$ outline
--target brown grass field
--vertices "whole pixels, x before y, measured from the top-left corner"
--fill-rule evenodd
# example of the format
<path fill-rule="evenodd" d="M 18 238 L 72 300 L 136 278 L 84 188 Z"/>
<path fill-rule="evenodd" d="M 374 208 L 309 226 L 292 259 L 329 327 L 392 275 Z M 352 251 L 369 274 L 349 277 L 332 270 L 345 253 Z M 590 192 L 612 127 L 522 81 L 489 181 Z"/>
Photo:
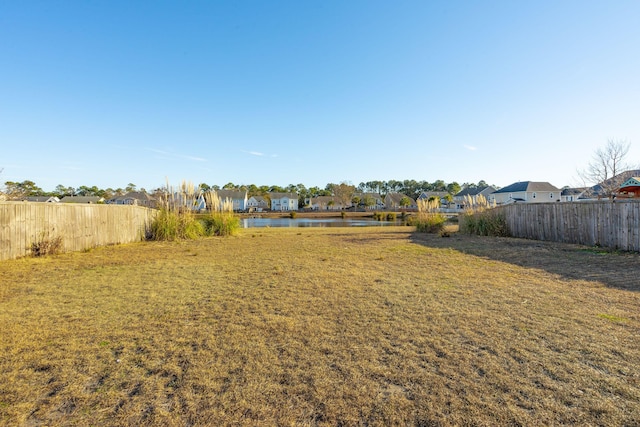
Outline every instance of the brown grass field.
<path fill-rule="evenodd" d="M 454 234 L 449 238 L 413 233 L 410 227 L 249 229 L 234 237 L 172 243 L 150 242 L 95 249 L 87 252 L 0 262 L 0 425 L 49 426 L 157 425 L 161 426 L 250 425 L 351 426 L 640 425 L 640 255 L 603 252 L 580 246 L 501 238 L 483 238 Z"/>

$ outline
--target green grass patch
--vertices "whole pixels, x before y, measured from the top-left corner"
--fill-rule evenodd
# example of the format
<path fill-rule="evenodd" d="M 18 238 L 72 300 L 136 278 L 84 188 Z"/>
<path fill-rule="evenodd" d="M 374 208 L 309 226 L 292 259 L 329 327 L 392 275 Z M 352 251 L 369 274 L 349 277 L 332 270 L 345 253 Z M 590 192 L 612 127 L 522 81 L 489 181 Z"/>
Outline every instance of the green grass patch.
<path fill-rule="evenodd" d="M 615 323 L 624 323 L 628 322 L 629 319 L 626 318 L 613 315 L 609 314 L 601 313 L 596 316 L 602 319 L 608 320 Z"/>
<path fill-rule="evenodd" d="M 483 236 L 504 237 L 510 236 L 507 225 L 505 215 L 501 212 L 495 209 L 488 209 L 488 210 L 473 212 L 471 211 L 463 213 L 459 219 L 459 229 L 461 233 L 472 234 Z"/>

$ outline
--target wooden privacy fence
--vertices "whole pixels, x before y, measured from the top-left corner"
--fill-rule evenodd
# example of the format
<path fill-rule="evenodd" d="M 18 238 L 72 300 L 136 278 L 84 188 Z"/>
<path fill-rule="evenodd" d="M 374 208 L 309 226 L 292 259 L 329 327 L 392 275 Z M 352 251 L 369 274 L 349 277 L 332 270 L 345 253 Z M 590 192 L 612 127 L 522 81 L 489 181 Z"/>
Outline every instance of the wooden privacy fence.
<path fill-rule="evenodd" d="M 139 206 L 125 205 L 73 204 L 14 202 L 0 202 L 0 260 L 11 259 L 29 255 L 33 244 L 46 239 L 62 238 L 62 251 L 79 251 L 103 245 L 126 243 L 142 240 L 156 214 L 155 210 Z"/>
<path fill-rule="evenodd" d="M 640 200 L 619 200 L 615 202 L 607 201 L 552 203 L 527 203 L 508 205 L 497 208 L 504 212 L 508 228 L 512 236 L 531 239 L 574 243 L 628 251 L 640 251 Z"/>

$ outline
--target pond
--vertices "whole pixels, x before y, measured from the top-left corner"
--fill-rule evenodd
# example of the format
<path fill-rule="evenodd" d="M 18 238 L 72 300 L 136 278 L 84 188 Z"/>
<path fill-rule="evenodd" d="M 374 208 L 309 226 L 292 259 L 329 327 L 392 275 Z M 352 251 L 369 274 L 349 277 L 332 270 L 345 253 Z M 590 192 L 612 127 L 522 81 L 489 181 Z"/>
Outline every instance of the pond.
<path fill-rule="evenodd" d="M 353 227 L 374 226 L 378 227 L 383 226 L 395 226 L 404 224 L 401 220 L 395 221 L 380 221 L 370 218 L 293 218 L 245 218 L 241 220 L 241 227 L 246 228 L 277 227 Z"/>

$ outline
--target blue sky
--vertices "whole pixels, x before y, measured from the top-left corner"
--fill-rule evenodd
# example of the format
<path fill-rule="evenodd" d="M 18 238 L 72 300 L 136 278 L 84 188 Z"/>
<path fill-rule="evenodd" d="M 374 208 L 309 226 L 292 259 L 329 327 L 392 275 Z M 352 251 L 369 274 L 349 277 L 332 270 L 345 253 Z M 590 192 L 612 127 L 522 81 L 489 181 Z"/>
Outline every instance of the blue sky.
<path fill-rule="evenodd" d="M 629 160 L 640 164 L 640 3 L 636 1 L 315 1 L 0 1 L 0 169 L 0 182 L 31 180 L 48 192 L 60 184 L 67 186 L 125 187 L 130 182 L 148 190 L 187 179 L 195 183 L 323 186 L 330 182 L 408 179 L 465 183 L 483 180 L 502 187 L 519 180 L 548 181 L 557 186 L 580 184 L 575 170 L 585 167 L 594 151 L 610 138 L 631 141 Z"/>

